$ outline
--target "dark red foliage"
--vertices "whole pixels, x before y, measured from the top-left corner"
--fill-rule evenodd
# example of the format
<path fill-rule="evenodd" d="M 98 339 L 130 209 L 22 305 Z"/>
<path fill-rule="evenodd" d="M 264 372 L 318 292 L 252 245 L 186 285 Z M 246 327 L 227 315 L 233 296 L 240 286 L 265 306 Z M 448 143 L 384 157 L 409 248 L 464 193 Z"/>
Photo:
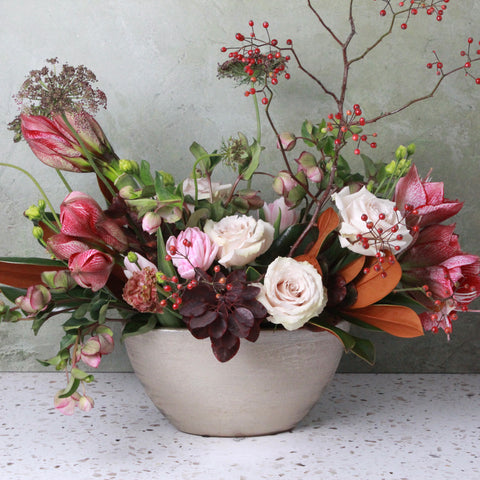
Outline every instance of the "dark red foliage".
<path fill-rule="evenodd" d="M 258 338 L 260 331 L 260 325 L 267 315 L 267 310 L 256 299 L 260 289 L 247 282 L 245 272 L 240 270 L 232 272 L 227 276 L 219 272 L 212 277 L 199 269 L 197 273 L 198 286 L 183 293 L 181 313 L 188 328 L 194 336 L 199 339 L 210 338 L 214 354 L 220 362 L 225 362 L 231 359 L 238 351 L 241 337 L 253 342 Z"/>

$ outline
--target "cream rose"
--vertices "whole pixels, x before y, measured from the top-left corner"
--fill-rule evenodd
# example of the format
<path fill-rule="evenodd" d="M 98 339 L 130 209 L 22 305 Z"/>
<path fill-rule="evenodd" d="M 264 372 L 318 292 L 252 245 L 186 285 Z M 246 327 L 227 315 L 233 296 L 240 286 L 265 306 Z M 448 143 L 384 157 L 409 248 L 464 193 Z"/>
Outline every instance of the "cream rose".
<path fill-rule="evenodd" d="M 272 245 L 274 234 L 274 227 L 268 223 L 261 220 L 256 220 L 252 217 L 235 215 L 226 217 L 217 222 L 208 219 L 203 230 L 218 247 L 217 258 L 220 264 L 226 267 L 239 266 L 243 266 L 251 262 L 258 256 L 266 251 Z"/>
<path fill-rule="evenodd" d="M 412 238 L 407 227 L 399 221 L 400 217 L 394 209 L 395 203 L 389 200 L 378 198 L 364 187 L 355 193 L 350 194 L 349 187 L 346 187 L 332 196 L 341 216 L 342 222 L 340 228 L 340 242 L 342 246 L 362 255 L 373 256 L 379 251 L 388 250 L 397 253 L 405 249 L 411 243 Z M 358 235 L 368 240 L 368 244 L 359 240 Z M 367 222 L 372 222 L 374 228 L 368 229 Z"/>
<path fill-rule="evenodd" d="M 288 330 L 294 330 L 303 326 L 306 322 L 320 314 L 323 310 L 327 302 L 327 293 L 322 281 L 322 277 L 310 263 L 305 261 L 299 262 L 291 258 L 279 257 L 268 266 L 263 285 L 259 285 L 261 290 L 257 298 L 267 310 L 270 316 L 268 320 L 276 324 L 281 324 Z"/>

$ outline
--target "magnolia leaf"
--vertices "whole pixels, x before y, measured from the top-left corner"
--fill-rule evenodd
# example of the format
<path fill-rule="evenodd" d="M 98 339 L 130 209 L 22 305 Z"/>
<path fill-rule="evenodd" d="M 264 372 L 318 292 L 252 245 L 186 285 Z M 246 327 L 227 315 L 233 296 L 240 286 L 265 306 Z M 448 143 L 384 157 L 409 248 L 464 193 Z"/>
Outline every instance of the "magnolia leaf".
<path fill-rule="evenodd" d="M 350 263 L 344 267 L 340 269 L 337 273 L 343 277 L 346 283 L 349 283 L 354 280 L 357 275 L 362 271 L 365 262 L 365 258 L 366 257 L 362 256 L 355 259 Z"/>
<path fill-rule="evenodd" d="M 346 313 L 364 322 L 380 329 L 397 337 L 410 338 L 420 336 L 424 334 L 422 325 L 419 316 L 410 308 L 400 305 L 385 305 L 377 304 L 363 308 L 359 308 L 352 310 L 347 310 Z"/>
<path fill-rule="evenodd" d="M 373 365 L 375 361 L 375 350 L 372 342 L 366 339 L 362 339 L 354 336 L 335 326 L 326 321 L 321 320 L 320 318 L 318 318 L 309 321 L 309 324 L 328 331 L 337 337 L 343 344 L 346 352 L 351 352 L 371 365 Z"/>
<path fill-rule="evenodd" d="M 373 266 L 379 260 L 375 257 L 370 257 L 367 262 L 368 272 L 360 277 L 354 284 L 357 291 L 357 299 L 355 303 L 348 308 L 353 309 L 363 308 L 381 300 L 396 288 L 401 278 L 402 274 L 401 266 L 395 258 L 391 264 L 388 260 L 380 265 L 383 267 L 377 271 Z M 387 257 L 391 255 L 387 251 Z"/>
<path fill-rule="evenodd" d="M 8 285 L 12 287 L 23 288 L 42 283 L 41 278 L 41 274 L 47 270 L 55 271 L 64 270 L 66 267 L 60 262 L 36 258 L 2 257 L 0 260 L 0 284 Z"/>

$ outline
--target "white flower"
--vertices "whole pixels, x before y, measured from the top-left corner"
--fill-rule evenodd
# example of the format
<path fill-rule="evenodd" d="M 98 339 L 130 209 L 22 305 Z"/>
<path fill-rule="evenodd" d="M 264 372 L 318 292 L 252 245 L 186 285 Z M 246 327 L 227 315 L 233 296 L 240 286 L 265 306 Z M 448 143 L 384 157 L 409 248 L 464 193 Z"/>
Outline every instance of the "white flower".
<path fill-rule="evenodd" d="M 406 226 L 400 221 L 400 217 L 394 209 L 395 203 L 389 200 L 378 198 L 364 187 L 355 193 L 349 194 L 349 187 L 346 187 L 332 196 L 342 218 L 340 229 L 340 242 L 342 246 L 362 255 L 373 256 L 379 251 L 388 250 L 397 253 L 405 249 L 411 242 L 412 238 Z M 372 228 L 368 228 L 367 222 L 372 222 Z M 359 239 L 360 234 L 364 240 Z"/>
<path fill-rule="evenodd" d="M 225 184 L 223 185 L 217 182 L 211 182 L 208 178 L 202 177 L 197 179 L 197 186 L 198 200 L 207 199 L 212 202 L 227 195 L 233 185 L 229 184 Z M 182 187 L 184 195 L 189 195 L 193 198 L 195 198 L 195 184 L 194 179 L 188 178 L 184 180 Z"/>
<path fill-rule="evenodd" d="M 226 267 L 239 266 L 243 266 L 253 261 L 258 256 L 265 252 L 272 245 L 274 234 L 274 227 L 268 223 L 261 220 L 256 220 L 252 217 L 235 215 L 224 217 L 218 223 L 208 219 L 203 229 L 213 242 L 219 246 L 217 256 L 220 264 Z"/>
<path fill-rule="evenodd" d="M 303 326 L 306 322 L 320 314 L 323 310 L 327 302 L 327 293 L 322 281 L 322 277 L 310 263 L 305 261 L 299 262 L 291 258 L 279 257 L 268 266 L 263 285 L 256 285 L 262 288 L 257 298 L 267 310 L 270 316 L 268 320 L 276 324 L 281 324 L 288 330 L 294 330 Z"/>

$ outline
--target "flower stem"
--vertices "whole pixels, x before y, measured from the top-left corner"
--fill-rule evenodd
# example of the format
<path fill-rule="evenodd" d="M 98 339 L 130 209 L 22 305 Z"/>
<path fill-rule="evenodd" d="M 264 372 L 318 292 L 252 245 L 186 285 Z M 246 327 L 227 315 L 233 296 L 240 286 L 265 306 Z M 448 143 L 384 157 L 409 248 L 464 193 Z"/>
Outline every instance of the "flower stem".
<path fill-rule="evenodd" d="M 56 171 L 62 182 L 65 186 L 68 192 L 71 193 L 72 191 L 72 189 L 68 182 L 64 176 L 59 169 L 56 169 Z"/>
<path fill-rule="evenodd" d="M 22 168 L 18 166 L 8 163 L 0 162 L 0 166 L 3 166 L 13 168 L 25 174 L 35 185 L 49 207 L 52 213 L 59 228 L 61 227 L 60 221 L 48 197 L 43 189 L 35 178 L 29 172 Z"/>

